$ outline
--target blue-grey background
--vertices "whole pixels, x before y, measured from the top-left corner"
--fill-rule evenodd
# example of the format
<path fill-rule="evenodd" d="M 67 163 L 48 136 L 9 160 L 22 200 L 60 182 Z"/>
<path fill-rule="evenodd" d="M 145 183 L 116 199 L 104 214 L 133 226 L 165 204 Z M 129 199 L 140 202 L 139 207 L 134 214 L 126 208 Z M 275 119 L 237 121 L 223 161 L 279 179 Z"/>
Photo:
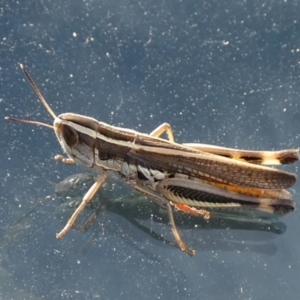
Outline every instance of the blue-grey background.
<path fill-rule="evenodd" d="M 62 152 L 51 130 L 4 121 L 6 115 L 52 123 L 52 121 L 36 98 L 17 65 L 25 64 L 56 113 L 74 112 L 93 117 L 108 123 L 147 132 L 166 121 L 173 126 L 178 142 L 199 142 L 247 149 L 266 150 L 299 147 L 299 84 L 300 48 L 299 1 L 265 1 L 131 0 L 13 1 L 1 1 L 0 12 L 0 110 L 1 124 L 0 154 L 1 205 L 0 209 L 1 259 L 0 299 L 9 299 L 215 299 L 298 299 L 300 291 L 300 265 L 299 210 L 281 219 L 282 234 L 228 227 L 203 229 L 181 228 L 182 235 L 187 243 L 197 250 L 197 257 L 191 258 L 176 248 L 166 245 L 144 233 L 122 216 L 109 212 L 103 212 L 91 231 L 84 233 L 73 231 L 62 241 L 55 240 L 55 235 L 64 225 L 55 214 L 56 207 L 61 203 L 58 199 L 50 200 L 20 222 L 20 218 L 53 192 L 53 183 L 83 169 L 59 165 L 51 157 Z M 172 241 L 172 235 L 168 226 L 150 220 L 144 223 Z M 85 251 L 81 250 L 90 238 L 92 232 L 98 232 L 96 241 Z M 295 199 L 299 203 L 299 184 L 293 191 Z M 297 173 L 299 168 L 295 165 L 284 168 Z M 120 196 L 120 191 L 110 191 L 111 198 Z"/>

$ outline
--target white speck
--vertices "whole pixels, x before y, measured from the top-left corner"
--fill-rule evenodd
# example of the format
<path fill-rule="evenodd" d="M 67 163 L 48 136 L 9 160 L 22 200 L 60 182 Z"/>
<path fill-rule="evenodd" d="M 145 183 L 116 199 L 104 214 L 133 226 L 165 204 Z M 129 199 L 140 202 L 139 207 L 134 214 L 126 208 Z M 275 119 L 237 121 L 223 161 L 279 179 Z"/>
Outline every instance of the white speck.
<path fill-rule="evenodd" d="M 73 32 L 73 37 L 77 37 L 77 33 L 75 32 Z"/>

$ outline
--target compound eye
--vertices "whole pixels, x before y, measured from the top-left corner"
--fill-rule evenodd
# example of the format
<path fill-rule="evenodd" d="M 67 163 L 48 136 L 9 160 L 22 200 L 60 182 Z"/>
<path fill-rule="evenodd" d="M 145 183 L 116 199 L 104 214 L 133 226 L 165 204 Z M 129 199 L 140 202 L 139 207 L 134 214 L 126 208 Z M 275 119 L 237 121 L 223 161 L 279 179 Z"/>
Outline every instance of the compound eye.
<path fill-rule="evenodd" d="M 75 129 L 67 125 L 63 125 L 61 129 L 63 138 L 64 138 L 66 144 L 71 148 L 77 145 L 79 138 L 77 133 Z"/>

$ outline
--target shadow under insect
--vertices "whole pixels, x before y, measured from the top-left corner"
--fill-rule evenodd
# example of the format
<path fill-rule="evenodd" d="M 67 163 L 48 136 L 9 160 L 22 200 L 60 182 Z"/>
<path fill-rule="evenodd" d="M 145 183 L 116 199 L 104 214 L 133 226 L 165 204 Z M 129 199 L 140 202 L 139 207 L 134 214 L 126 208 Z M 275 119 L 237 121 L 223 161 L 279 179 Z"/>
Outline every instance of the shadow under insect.
<path fill-rule="evenodd" d="M 286 230 L 286 226 L 276 215 L 247 210 L 240 211 L 230 210 L 224 211 L 210 210 L 211 216 L 210 220 L 180 212 L 175 212 L 174 217 L 178 226 L 191 241 L 199 251 L 209 251 L 213 250 L 230 251 L 243 251 L 273 254 L 276 252 L 276 247 L 272 242 L 277 235 L 283 234 Z M 127 195 L 124 195 L 125 186 L 120 187 L 114 191 L 103 189 L 96 195 L 94 199 L 85 212 L 76 223 L 75 229 L 86 230 L 92 226 L 93 234 L 94 238 L 97 239 L 97 228 L 101 231 L 96 220 L 100 213 L 105 212 L 111 212 L 123 217 L 147 236 L 168 245 L 177 246 L 173 242 L 173 238 L 165 228 L 168 228 L 169 220 L 167 212 L 157 204 L 150 201 L 147 198 L 136 193 Z M 82 196 L 95 180 L 92 174 L 83 173 L 70 176 L 55 186 L 55 195 L 64 201 L 56 210 L 58 216 L 65 222 L 81 202 Z M 115 198 L 111 197 L 115 194 Z M 164 232 L 163 236 L 160 232 Z"/>

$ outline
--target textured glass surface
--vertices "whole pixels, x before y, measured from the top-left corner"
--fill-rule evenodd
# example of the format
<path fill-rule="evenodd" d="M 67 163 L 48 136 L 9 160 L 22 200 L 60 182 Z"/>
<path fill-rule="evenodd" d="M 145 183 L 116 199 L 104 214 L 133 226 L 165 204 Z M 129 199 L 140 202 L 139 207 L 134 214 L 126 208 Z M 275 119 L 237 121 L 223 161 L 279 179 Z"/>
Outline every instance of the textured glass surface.
<path fill-rule="evenodd" d="M 83 232 L 73 230 L 60 242 L 54 236 L 64 225 L 68 217 L 62 212 L 63 198 L 76 202 L 85 192 L 81 189 L 61 195 L 55 195 L 55 185 L 70 175 L 86 171 L 78 167 L 61 165 L 53 160 L 54 155 L 63 153 L 51 129 L 5 121 L 4 116 L 10 116 L 52 123 L 51 118 L 42 106 L 18 67 L 19 62 L 25 64 L 56 114 L 71 112 L 87 115 L 110 124 L 138 130 L 148 133 L 165 121 L 171 124 L 178 142 L 197 142 L 244 149 L 267 150 L 299 147 L 299 91 L 300 34 L 298 1 L 218 1 L 180 0 L 160 1 L 71 0 L 19 1 L 2 1 L 0 12 L 1 37 L 0 92 L 0 124 L 1 128 L 0 151 L 0 201 L 1 269 L 0 299 L 285 299 L 296 299 L 299 294 L 300 263 L 299 210 L 279 219 L 251 221 L 238 216 L 231 219 L 219 216 L 209 222 L 177 216 L 176 221 L 184 241 L 198 252 L 196 257 L 192 258 L 156 236 L 153 231 L 172 244 L 174 240 L 164 212 L 143 199 L 135 197 L 118 200 L 132 193 L 113 176 L 99 197 L 107 203 L 90 230 Z M 299 202 L 299 183 L 291 191 Z M 298 164 L 283 169 L 298 173 Z M 94 208 L 85 210 L 82 220 L 88 218 Z"/>

